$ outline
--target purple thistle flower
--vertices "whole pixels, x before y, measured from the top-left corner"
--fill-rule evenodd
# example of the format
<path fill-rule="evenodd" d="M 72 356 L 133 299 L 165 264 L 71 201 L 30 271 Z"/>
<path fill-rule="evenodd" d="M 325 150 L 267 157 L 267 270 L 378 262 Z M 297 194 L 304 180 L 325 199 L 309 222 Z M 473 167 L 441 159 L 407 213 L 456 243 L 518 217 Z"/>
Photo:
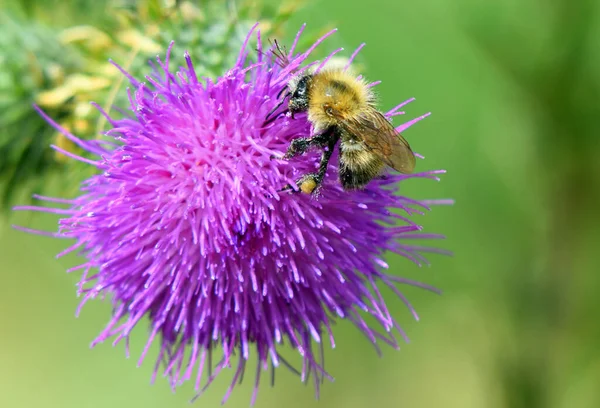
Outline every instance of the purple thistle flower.
<path fill-rule="evenodd" d="M 417 319 L 416 312 L 396 285 L 407 284 L 437 291 L 428 285 L 387 273 L 383 253 L 390 250 L 420 264 L 426 261 L 420 253 L 442 251 L 403 242 L 408 239 L 442 237 L 424 233 L 410 217 L 441 201 L 418 201 L 395 194 L 401 181 L 411 177 L 434 179 L 443 171 L 430 171 L 409 175 L 392 174 L 372 181 L 364 191 L 344 192 L 338 183 L 334 156 L 319 198 L 277 191 L 317 167 L 318 155 L 307 155 L 288 163 L 269 159 L 284 152 L 292 139 L 311 132 L 305 116 L 281 117 L 265 127 L 264 118 L 277 102 L 276 96 L 293 75 L 315 64 L 319 70 L 337 50 L 322 62 L 305 65 L 310 54 L 332 31 L 321 38 L 303 54 L 294 52 L 303 26 L 290 49 L 288 66 L 280 67 L 270 55 L 261 51 L 260 32 L 256 33 L 259 50 L 257 63 L 248 63 L 250 33 L 234 67 L 218 80 L 196 78 L 190 55 L 184 55 L 187 65 L 176 72 L 169 71 L 169 48 L 164 62 L 158 58 L 154 73 L 144 84 L 125 73 L 135 90 L 130 94 L 132 116 L 120 119 L 107 118 L 113 128 L 106 133 L 115 141 L 81 141 L 40 111 L 46 120 L 94 158 L 82 158 L 53 145 L 53 149 L 98 168 L 100 173 L 83 182 L 80 197 L 68 200 L 37 196 L 50 203 L 67 204 L 67 208 L 24 206 L 15 209 L 63 214 L 57 234 L 17 227 L 35 233 L 74 239 L 75 243 L 58 256 L 77 251 L 86 261 L 68 270 L 84 272 L 78 288 L 84 305 L 88 300 L 110 294 L 114 316 L 92 345 L 111 339 L 114 344 L 127 339 L 140 320 L 149 317 L 151 332 L 140 365 L 153 341 L 161 342 L 154 372 L 159 372 L 161 362 L 173 388 L 190 379 L 201 394 L 224 368 L 233 366 L 233 377 L 224 402 L 242 375 L 253 352 L 258 361 L 252 398 L 254 404 L 262 371 L 283 365 L 298 373 L 304 382 L 312 373 L 317 395 L 322 378 L 330 378 L 322 363 L 323 342 L 335 345 L 331 327 L 336 319 L 349 319 L 377 348 L 380 341 L 399 347 L 393 329 L 406 336 L 389 312 L 377 285 L 391 288 Z M 285 342 L 300 354 L 303 366 L 298 372 L 278 351 Z M 428 115 L 424 115 L 397 127 L 401 132 Z M 387 118 L 394 117 L 409 100 L 386 113 Z M 365 316 L 372 316 L 382 330 L 366 323 Z M 213 354 L 223 356 L 214 365 Z"/>

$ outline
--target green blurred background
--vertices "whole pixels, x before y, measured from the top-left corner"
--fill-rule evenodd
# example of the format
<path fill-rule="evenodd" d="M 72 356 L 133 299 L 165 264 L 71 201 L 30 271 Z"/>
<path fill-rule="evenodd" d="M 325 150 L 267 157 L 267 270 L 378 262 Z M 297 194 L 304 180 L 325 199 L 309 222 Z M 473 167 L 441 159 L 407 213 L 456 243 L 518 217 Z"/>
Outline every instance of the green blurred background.
<path fill-rule="evenodd" d="M 270 388 L 265 375 L 256 407 L 528 407 L 600 407 L 600 245 L 600 4 L 593 0 L 503 0 L 492 2 L 469 0 L 380 1 L 314 0 L 291 14 L 283 38 L 287 43 L 303 21 L 316 33 L 333 24 L 339 28 L 338 38 L 322 48 L 329 52 L 342 43 L 349 51 L 364 41 L 367 45 L 358 61 L 368 79 L 384 81 L 378 88 L 384 110 L 414 95 L 418 100 L 405 108 L 410 119 L 430 110 L 434 115 L 405 133 L 413 148 L 427 157 L 418 163 L 420 169 L 446 168 L 442 182 L 407 181 L 406 194 L 416 198 L 455 198 L 454 207 L 439 207 L 421 219 L 428 231 L 446 234 L 449 239 L 438 244 L 455 252 L 453 258 L 431 256 L 432 267 L 420 269 L 396 255 L 388 258 L 394 272 L 443 288 L 443 297 L 409 288 L 405 291 L 421 315 L 421 322 L 413 322 L 401 302 L 388 293 L 389 304 L 412 340 L 399 353 L 387 348 L 381 360 L 353 326 L 343 322 L 336 327 L 337 349 L 326 351 L 327 368 L 337 381 L 324 385 L 319 402 L 314 401 L 312 390 L 283 368 L 278 371 L 275 388 Z M 64 273 L 75 262 L 73 258 L 53 259 L 66 246 L 66 242 L 13 231 L 10 224 L 53 230 L 56 217 L 6 212 L 0 217 L 0 407 L 187 407 L 194 392 L 190 383 L 171 393 L 166 380 L 159 377 L 155 385 L 149 385 L 154 354 L 138 369 L 135 363 L 147 337 L 143 326 L 133 335 L 131 359 L 125 359 L 123 348 L 103 344 L 91 350 L 88 346 L 109 318 L 109 303 L 98 301 L 87 304 L 80 318 L 74 318 L 76 277 Z M 29 38 L 33 29 L 55 32 L 74 25 L 91 24 L 110 33 L 116 26 L 102 1 L 27 1 L 2 3 L 2 9 L 18 20 L 17 28 L 1 24 L 0 73 L 4 110 L 0 115 L 0 142 L 7 147 L 12 139 L 37 146 L 37 158 L 51 157 L 52 132 L 28 119 L 20 122 L 4 115 L 10 107 L 31 105 L 32 97 L 26 88 L 10 94 L 6 87 L 26 76 L 32 64 L 14 65 L 31 53 L 72 72 L 89 67 L 90 56 L 78 50 L 71 59 L 66 51 L 31 40 L 20 43 L 13 38 Z M 57 193 L 66 181 L 82 175 L 72 167 L 48 165 L 41 164 L 22 185 Z M 217 407 L 231 379 L 225 372 L 196 404 L 203 407 Z M 248 407 L 252 385 L 250 371 L 244 384 L 234 392 L 227 405 Z M 8 203 L 24 202 L 29 191 L 14 192 Z M 0 180 L 2 192 L 15 176 L 7 171 Z M 8 150 L 2 150 L 1 165 L 8 166 Z M 278 2 L 268 2 L 264 14 L 274 11 Z M 53 113 L 60 118 L 64 113 L 59 106 Z M 225 9 L 235 12 L 233 1 Z"/>

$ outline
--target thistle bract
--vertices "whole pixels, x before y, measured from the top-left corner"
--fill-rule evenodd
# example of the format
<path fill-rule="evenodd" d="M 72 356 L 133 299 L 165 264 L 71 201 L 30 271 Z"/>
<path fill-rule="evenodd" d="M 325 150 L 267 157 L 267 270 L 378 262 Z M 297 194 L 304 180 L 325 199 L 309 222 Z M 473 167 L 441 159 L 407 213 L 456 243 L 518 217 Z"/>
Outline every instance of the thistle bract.
<path fill-rule="evenodd" d="M 59 223 L 59 232 L 50 235 L 75 239 L 75 244 L 62 253 L 77 251 L 86 261 L 72 269 L 84 272 L 79 288 L 84 302 L 109 293 L 114 307 L 112 319 L 94 342 L 126 340 L 141 319 L 150 319 L 150 333 L 145 353 L 153 342 L 161 344 L 155 371 L 163 370 L 174 386 L 191 379 L 202 392 L 224 368 L 232 367 L 233 378 L 225 400 L 244 372 L 250 356 L 256 357 L 254 400 L 262 371 L 282 365 L 296 371 L 280 354 L 282 343 L 297 351 L 303 362 L 299 373 L 304 381 L 311 373 L 317 389 L 326 374 L 319 351 L 323 343 L 335 344 L 331 326 L 335 319 L 349 319 L 374 345 L 381 340 L 397 348 L 394 330 L 405 336 L 389 312 L 377 286 L 388 286 L 415 312 L 396 285 L 406 284 L 432 288 L 385 272 L 384 251 L 396 252 L 417 263 L 425 262 L 420 253 L 431 249 L 412 245 L 403 240 L 440 237 L 424 233 L 409 217 L 431 205 L 395 194 L 399 184 L 410 177 L 435 179 L 439 170 L 409 175 L 391 174 L 371 182 L 363 191 L 343 192 L 337 178 L 336 157 L 332 161 L 319 198 L 279 191 L 318 165 L 318 154 L 309 154 L 288 163 L 270 158 L 283 153 L 293 138 L 311 133 L 305 115 L 283 116 L 265 125 L 266 114 L 277 104 L 277 95 L 293 76 L 310 69 L 320 69 L 338 50 L 321 62 L 308 63 L 310 53 L 333 32 L 329 32 L 303 53 L 295 51 L 302 29 L 289 49 L 287 66 L 279 66 L 269 51 L 263 48 L 257 31 L 258 62 L 247 62 L 248 53 L 257 52 L 247 44 L 254 38 L 254 29 L 248 36 L 235 65 L 217 80 L 196 77 L 191 56 L 185 55 L 186 65 L 175 71 L 169 69 L 169 53 L 155 64 L 155 71 L 143 83 L 123 72 L 131 82 L 129 118 L 107 118 L 113 128 L 106 133 L 112 140 L 85 142 L 61 128 L 66 137 L 92 154 L 85 158 L 54 148 L 100 170 L 81 185 L 82 194 L 71 201 L 40 197 L 50 202 L 67 204 L 68 208 L 22 207 L 18 209 L 47 211 L 67 215 Z M 425 115 L 398 127 L 401 132 Z M 389 118 L 399 113 L 400 105 L 386 114 Z"/>

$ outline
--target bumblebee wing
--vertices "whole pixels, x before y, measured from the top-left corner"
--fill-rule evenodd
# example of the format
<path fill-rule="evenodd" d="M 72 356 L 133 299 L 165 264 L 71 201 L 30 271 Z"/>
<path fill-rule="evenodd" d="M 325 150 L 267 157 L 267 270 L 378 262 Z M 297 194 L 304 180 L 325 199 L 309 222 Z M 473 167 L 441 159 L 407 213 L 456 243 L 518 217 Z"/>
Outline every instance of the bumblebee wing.
<path fill-rule="evenodd" d="M 361 138 L 369 150 L 378 155 L 386 165 L 404 174 L 412 173 L 414 169 L 416 161 L 415 157 L 407 141 L 398 133 L 390 122 L 379 112 L 373 108 L 369 108 L 365 113 L 358 117 L 342 120 L 342 127 L 349 133 Z"/>

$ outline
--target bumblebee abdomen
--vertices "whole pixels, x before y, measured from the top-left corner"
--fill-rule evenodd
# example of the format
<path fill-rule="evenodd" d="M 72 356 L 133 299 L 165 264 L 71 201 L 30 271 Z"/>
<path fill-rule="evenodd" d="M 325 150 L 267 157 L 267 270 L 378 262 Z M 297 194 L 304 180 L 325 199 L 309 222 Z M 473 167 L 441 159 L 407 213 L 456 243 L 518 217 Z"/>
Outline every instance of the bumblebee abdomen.
<path fill-rule="evenodd" d="M 383 162 L 379 157 L 368 150 L 361 141 L 350 139 L 345 139 L 340 144 L 340 156 L 339 175 L 341 184 L 345 190 L 350 190 L 363 188 L 370 181 L 375 177 L 380 174 L 385 166 Z"/>

